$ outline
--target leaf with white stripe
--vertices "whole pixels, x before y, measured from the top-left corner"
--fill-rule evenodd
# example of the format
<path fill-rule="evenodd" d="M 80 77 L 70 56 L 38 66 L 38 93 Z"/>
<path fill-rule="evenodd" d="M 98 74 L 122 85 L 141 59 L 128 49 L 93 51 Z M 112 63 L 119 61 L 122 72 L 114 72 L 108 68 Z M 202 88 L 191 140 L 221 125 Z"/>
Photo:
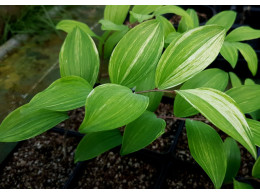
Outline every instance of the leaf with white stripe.
<path fill-rule="evenodd" d="M 83 122 L 80 127 L 80 132 L 85 133 L 101 131 L 114 129 L 125 125 L 131 122 L 137 118 L 145 111 L 148 106 L 149 102 L 149 98 L 145 96 L 132 93 L 132 92 L 129 88 L 115 84 L 105 84 L 94 88 L 88 96 L 86 100 L 86 104 L 85 117 Z"/>
<path fill-rule="evenodd" d="M 152 13 L 154 11 L 158 8 L 162 6 L 163 5 L 134 5 L 132 11 L 133 12 L 137 14 L 138 14 L 146 15 Z M 134 15 L 130 15 L 130 20 L 129 18 L 130 23 L 133 23 L 137 21 L 135 17 L 132 16 Z"/>
<path fill-rule="evenodd" d="M 73 31 L 68 34 L 62 46 L 59 57 L 60 71 L 62 77 L 67 76 L 72 76 L 72 75 L 81 77 L 87 80 L 92 87 L 95 83 L 98 75 L 99 69 L 99 55 L 95 44 L 91 37 L 86 33 L 78 27 L 75 27 Z"/>
<path fill-rule="evenodd" d="M 233 138 L 239 142 L 251 153 L 254 158 L 256 158 L 256 150 L 255 146 L 253 142 L 253 138 L 252 133 L 247 123 L 244 115 L 241 111 L 237 103 L 229 96 L 222 92 L 215 89 L 209 88 L 197 88 L 199 89 L 177 90 L 175 91 L 184 98 L 195 108 L 200 112 L 212 123 L 217 127 Z"/>
<path fill-rule="evenodd" d="M 160 89 L 166 89 L 171 88 L 180 84 L 184 82 L 197 74 L 207 67 L 217 56 L 222 46 L 224 39 L 225 35 L 225 31 L 222 27 L 214 25 L 207 25 L 209 26 L 204 26 L 193 29 L 181 35 L 181 36 L 177 41 L 173 41 L 167 48 L 160 59 L 157 67 L 156 74 L 156 87 Z"/>
<path fill-rule="evenodd" d="M 249 126 L 253 135 L 253 140 L 255 145 L 259 147 L 260 147 L 260 122 L 255 120 L 249 119 L 248 118 L 246 119 Z"/>
<path fill-rule="evenodd" d="M 249 40 L 260 38 L 260 30 L 257 30 L 252 28 L 248 26 L 242 26 L 235 29 L 228 34 L 225 40 L 227 41 L 234 42 Z"/>
<path fill-rule="evenodd" d="M 161 24 L 156 20 L 152 20 L 141 23 L 134 28 L 127 32 L 125 36 L 121 39 L 115 48 L 111 56 L 109 64 L 109 75 L 112 83 L 123 85 L 131 88 L 135 86 L 139 81 L 147 76 L 151 71 L 155 69 L 160 56 L 162 52 L 164 41 L 163 30 Z"/>
<path fill-rule="evenodd" d="M 189 148 L 192 156 L 196 161 L 200 165 L 210 178 L 214 184 L 215 188 L 220 188 L 223 182 L 225 176 L 227 165 L 227 161 L 223 143 L 220 137 L 216 131 L 211 127 L 203 122 L 197 121 L 193 121 L 188 119 L 186 122 L 186 128 Z"/>
<path fill-rule="evenodd" d="M 130 6 L 131 5 L 106 5 L 104 12 L 104 19 L 107 20 L 108 20 L 116 24 L 123 24 L 125 20 L 129 10 Z"/>
<path fill-rule="evenodd" d="M 231 90 L 226 91 L 227 96 L 228 95 L 235 100 L 243 112 L 244 113 L 250 113 L 259 109 L 260 109 L 260 103 L 259 99 L 260 95 L 260 85 L 242 85 L 237 87 L 236 87 L 229 89 Z"/>
<path fill-rule="evenodd" d="M 59 79 L 52 83 L 48 88 L 34 96 L 30 102 L 30 107 L 26 110 L 34 110 L 43 108 L 46 109 L 56 111 L 67 111 L 75 109 L 85 105 L 85 102 L 88 95 L 92 89 L 92 88 L 88 82 L 84 79 L 80 77 L 74 76 L 68 76 Z"/>
<path fill-rule="evenodd" d="M 231 64 L 232 68 L 235 68 L 236 65 L 238 60 L 238 51 L 236 47 L 235 47 L 230 43 L 226 41 L 224 41 L 223 45 L 220 51 L 220 53 L 223 57 L 226 60 Z"/>

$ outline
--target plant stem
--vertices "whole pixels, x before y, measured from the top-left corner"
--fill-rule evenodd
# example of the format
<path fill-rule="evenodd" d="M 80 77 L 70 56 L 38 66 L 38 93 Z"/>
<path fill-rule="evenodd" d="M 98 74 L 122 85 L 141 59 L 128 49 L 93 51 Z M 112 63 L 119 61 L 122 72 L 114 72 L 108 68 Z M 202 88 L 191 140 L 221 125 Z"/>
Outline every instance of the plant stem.
<path fill-rule="evenodd" d="M 187 119 L 201 121 L 209 121 L 207 119 L 203 118 L 184 118 L 172 116 L 158 116 L 158 118 L 167 119 L 172 119 L 181 120 L 185 121 Z"/>
<path fill-rule="evenodd" d="M 165 90 L 155 89 L 151 89 L 153 90 L 149 90 L 134 92 L 137 94 L 145 93 L 154 92 L 162 92 L 176 94 L 176 92 L 175 91 Z"/>

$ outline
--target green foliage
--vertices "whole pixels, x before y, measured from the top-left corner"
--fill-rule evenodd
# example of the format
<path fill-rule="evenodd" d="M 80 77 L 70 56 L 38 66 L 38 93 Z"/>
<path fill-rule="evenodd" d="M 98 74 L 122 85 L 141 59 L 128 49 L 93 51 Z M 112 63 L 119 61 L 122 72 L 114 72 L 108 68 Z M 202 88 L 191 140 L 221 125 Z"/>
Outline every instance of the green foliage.
<path fill-rule="evenodd" d="M 166 38 L 170 33 L 175 32 L 177 31 L 175 29 L 171 22 L 166 19 L 167 18 L 160 16 L 155 17 L 159 20 L 157 21 L 160 21 L 163 27 L 164 33 L 164 38 Z"/>
<path fill-rule="evenodd" d="M 250 40 L 260 38 L 260 30 L 256 30 L 250 27 L 246 26 L 242 26 L 235 29 L 228 34 L 225 40 L 230 42 L 234 42 Z"/>
<path fill-rule="evenodd" d="M 195 10 L 193 9 L 187 9 L 186 11 L 190 16 L 193 22 L 193 27 L 195 28 L 199 26 L 199 19 L 197 14 Z M 179 23 L 178 30 L 178 32 L 185 32 L 188 28 L 189 30 L 189 28 L 185 22 L 185 17 L 182 17 L 182 18 Z"/>
<path fill-rule="evenodd" d="M 116 24 L 108 20 L 99 20 L 99 24 L 100 23 L 102 24 L 101 28 L 103 31 L 108 30 L 118 31 L 122 31 L 127 29 L 128 31 L 128 27 L 124 25 L 120 24 L 122 25 Z"/>
<path fill-rule="evenodd" d="M 238 180 L 233 179 L 234 185 L 234 189 L 253 189 L 253 188 L 250 184 L 242 182 L 236 181 Z"/>
<path fill-rule="evenodd" d="M 252 172 L 252 176 L 258 178 L 260 178 L 260 158 L 259 156 L 253 167 Z"/>
<path fill-rule="evenodd" d="M 260 122 L 255 120 L 249 119 L 248 118 L 246 119 L 249 126 L 253 135 L 253 140 L 255 145 L 259 147 L 260 147 Z"/>
<path fill-rule="evenodd" d="M 186 120 L 186 125 L 188 141 L 189 148 L 192 156 L 196 161 L 200 165 L 210 178 L 214 184 L 215 188 L 220 188 L 223 182 L 225 176 L 227 165 L 226 155 L 224 148 L 223 143 L 220 137 L 214 129 L 208 125 L 199 121 Z"/>
<path fill-rule="evenodd" d="M 236 65 L 238 60 L 238 50 L 233 44 L 226 41 L 225 40 L 221 49 L 220 53 L 224 58 L 224 59 L 228 61 L 232 67 L 233 68 L 235 68 Z"/>
<path fill-rule="evenodd" d="M 147 15 L 153 12 L 158 8 L 162 6 L 160 5 L 134 5 L 132 11 L 132 13 L 136 13 L 133 15 L 134 14 L 130 14 L 130 20 L 129 18 L 130 23 L 133 23 L 137 21 L 136 14 L 145 15 Z"/>
<path fill-rule="evenodd" d="M 140 23 L 141 23 L 146 20 L 150 19 L 154 17 L 154 15 L 140 14 L 136 13 L 132 11 L 130 11 L 130 14 L 133 19 L 134 17 L 134 20 L 136 20 Z"/>
<path fill-rule="evenodd" d="M 230 82 L 231 80 L 232 87 L 238 87 L 242 85 L 242 83 L 238 76 L 234 73 L 233 72 L 229 72 Z"/>
<path fill-rule="evenodd" d="M 126 17 L 128 13 L 128 11 L 130 7 L 130 5 L 106 5 L 104 12 L 104 19 L 112 22 L 119 25 L 124 23 Z"/>

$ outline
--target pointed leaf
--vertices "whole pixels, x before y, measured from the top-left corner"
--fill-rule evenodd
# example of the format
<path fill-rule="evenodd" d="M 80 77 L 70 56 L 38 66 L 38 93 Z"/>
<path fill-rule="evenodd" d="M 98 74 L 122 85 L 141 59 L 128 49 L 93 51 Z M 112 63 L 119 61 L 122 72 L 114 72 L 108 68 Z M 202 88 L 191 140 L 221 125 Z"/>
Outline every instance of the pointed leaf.
<path fill-rule="evenodd" d="M 232 43 L 240 52 L 247 62 L 249 70 L 250 70 L 253 76 L 255 76 L 257 72 L 258 66 L 258 60 L 257 55 L 253 48 L 248 44 L 244 43 L 235 42 L 233 43 Z"/>
<path fill-rule="evenodd" d="M 143 78 L 144 78 L 155 68 L 163 49 L 163 30 L 160 24 L 157 20 L 151 20 L 142 23 L 137 26 L 129 31 L 119 42 L 115 48 L 111 56 L 109 64 L 109 75 L 112 83 L 120 84 L 127 86 L 131 88 Z"/>
<path fill-rule="evenodd" d="M 150 19 L 154 17 L 154 15 L 140 14 L 136 13 L 132 11 L 130 11 L 130 15 L 135 19 L 133 20 L 137 20 L 140 24 L 141 23 L 146 20 Z"/>
<path fill-rule="evenodd" d="M 229 137 L 227 137 L 224 142 L 224 149 L 226 154 L 227 162 L 227 168 L 225 176 L 224 183 L 232 183 L 233 179 L 237 174 L 239 170 L 240 166 L 241 158 L 240 150 L 236 142 L 233 138 Z"/>
<path fill-rule="evenodd" d="M 102 20 L 104 19 L 100 20 L 99 19 L 99 23 L 102 25 L 101 28 L 104 32 L 106 30 L 121 31 L 129 28 L 127 27 L 129 26 L 123 25 L 122 24 L 120 25 L 116 24 L 108 20 Z"/>
<path fill-rule="evenodd" d="M 236 17 L 236 15 L 237 15 L 235 11 L 227 10 L 229 11 L 223 11 L 217 14 L 211 18 L 206 22 L 206 25 L 215 24 L 222 26 L 226 29 L 227 32 L 232 26 L 235 21 Z"/>
<path fill-rule="evenodd" d="M 233 69 L 236 65 L 238 60 L 238 51 L 236 47 L 235 47 L 230 43 L 226 41 L 224 41 L 223 45 L 220 51 L 220 53 L 223 57 L 223 58 L 229 62 Z"/>
<path fill-rule="evenodd" d="M 248 118 L 246 119 L 251 131 L 253 135 L 253 140 L 255 145 L 259 147 L 260 147 L 260 122 L 255 120 L 249 119 Z"/>
<path fill-rule="evenodd" d="M 15 142 L 31 138 L 36 136 L 50 129 L 68 118 L 67 114 L 63 112 L 59 112 L 42 109 L 31 111 L 26 109 L 30 107 L 30 105 L 26 104 L 12 112 L 4 119 L 0 126 L 0 142 Z M 23 112 L 20 111 L 23 110 Z"/>
<path fill-rule="evenodd" d="M 59 57 L 60 69 L 61 75 L 62 77 L 67 76 L 79 76 L 87 80 L 92 87 L 95 83 L 98 75 L 99 69 L 99 57 L 97 49 L 95 44 L 91 37 L 79 28 L 77 26 L 72 32 L 68 34 L 62 46 Z"/>
<path fill-rule="evenodd" d="M 132 122 L 126 125 L 125 131 L 124 132 L 122 146 L 120 153 L 121 155 L 125 155 L 139 150 L 147 146 L 164 133 L 165 129 L 166 123 L 163 119 L 157 118 L 155 114 L 151 112 L 147 111 L 146 110 L 139 118 Z"/>
<path fill-rule="evenodd" d="M 97 132 L 89 133 L 86 135 L 84 137 L 80 142 L 77 147 L 74 160 L 76 162 L 81 161 L 85 161 L 94 158 L 99 155 L 117 146 L 119 146 L 122 142 L 122 137 L 120 131 L 117 129 L 114 130 Z"/>
<path fill-rule="evenodd" d="M 186 11 L 190 16 L 192 18 L 193 24 L 193 28 L 195 28 L 199 26 L 199 19 L 197 13 L 194 9 L 187 9 Z M 182 18 L 179 23 L 178 28 L 178 32 L 185 32 L 188 28 L 185 23 L 184 20 L 184 18 Z"/>
<path fill-rule="evenodd" d="M 245 81 L 245 83 L 243 84 L 248 85 L 255 85 L 255 83 L 252 79 L 248 78 L 246 78 Z"/>
<path fill-rule="evenodd" d="M 130 89 L 126 87 L 114 84 L 105 84 L 97 87 L 91 91 L 87 98 L 86 102 L 86 106 L 85 117 L 83 122 L 80 127 L 80 132 L 84 133 L 101 131 L 114 129 L 125 125 L 131 122 L 140 116 L 146 109 L 149 103 L 149 98 L 145 96 L 132 93 Z"/>
<path fill-rule="evenodd" d="M 238 180 L 233 179 L 234 185 L 234 189 L 253 189 L 253 188 L 250 184 L 242 182 L 236 181 Z"/>
<path fill-rule="evenodd" d="M 172 42 L 166 49 L 159 61 L 156 72 L 156 87 L 160 89 L 167 89 L 178 85 L 184 82 L 197 74 L 207 67 L 217 56 L 222 46 L 224 39 L 225 34 L 223 28 L 218 26 L 213 25 L 211 26 L 204 26 L 196 28 L 185 33 L 176 41 Z"/>
<path fill-rule="evenodd" d="M 234 87 L 238 87 L 242 85 L 242 83 L 238 76 L 234 73 L 233 72 L 229 72 L 230 80 L 233 88 Z"/>
<path fill-rule="evenodd" d="M 125 20 L 129 10 L 130 6 L 131 5 L 106 5 L 104 12 L 104 19 L 107 20 L 108 20 L 116 24 L 123 24 Z"/>
<path fill-rule="evenodd" d="M 188 119 L 186 122 L 186 126 L 188 141 L 189 148 L 192 156 L 196 161 L 200 165 L 210 178 L 214 184 L 215 188 L 220 188 L 223 182 L 225 176 L 226 168 L 226 157 L 222 141 L 220 137 L 214 129 L 208 125 L 199 121 L 193 121 Z"/>
<path fill-rule="evenodd" d="M 134 5 L 134 8 L 133 6 L 132 12 L 136 13 L 137 14 L 141 14 L 146 15 L 151 13 L 159 7 L 163 6 L 161 5 Z M 134 18 L 131 14 L 130 16 L 130 20 L 129 18 L 130 23 L 132 23 L 136 22 L 136 18 Z"/>
<path fill-rule="evenodd" d="M 211 69 L 208 69 L 201 72 L 186 82 L 182 85 L 181 90 L 188 89 L 192 89 L 202 87 L 207 87 L 217 89 L 221 91 L 224 91 L 228 83 L 228 74 L 225 72 L 219 69 L 215 68 Z M 194 108 L 183 98 L 178 94 L 177 94 L 174 101 L 174 115 L 178 116 L 179 117 L 186 117 L 194 115 L 198 113 L 198 111 Z"/>
<path fill-rule="evenodd" d="M 160 16 L 158 16 L 156 17 L 158 21 L 160 21 L 163 27 L 164 33 L 164 37 L 165 39 L 168 35 L 168 34 L 176 31 L 172 23 L 164 17 Z"/>
<path fill-rule="evenodd" d="M 260 30 L 257 30 L 252 28 L 248 26 L 242 26 L 235 29 L 228 34 L 225 40 L 232 42 L 237 42 L 242 41 L 255 39 L 260 38 Z"/>
<path fill-rule="evenodd" d="M 260 179 L 260 158 L 259 156 L 253 167 L 252 172 L 252 176 Z"/>
<path fill-rule="evenodd" d="M 71 33 L 75 27 L 78 27 L 86 33 L 90 35 L 91 37 L 95 37 L 99 38 L 99 36 L 98 36 L 84 23 L 72 20 L 64 20 L 60 21 L 56 26 L 56 29 L 62 30 L 68 33 Z"/>
<path fill-rule="evenodd" d="M 243 112 L 244 113 L 249 113 L 257 110 L 260 109 L 259 99 L 260 95 L 260 85 L 243 85 L 238 87 L 232 88 L 226 92 L 226 94 L 233 98 L 236 101 Z"/>
<path fill-rule="evenodd" d="M 85 80 L 79 77 L 75 76 L 67 76 L 69 77 L 64 77 L 57 80 L 51 84 L 48 88 L 34 96 L 30 102 L 30 106 L 25 110 L 35 110 L 44 108 L 45 109 L 56 111 L 67 111 L 75 109 L 85 105 L 86 98 L 92 89 L 92 88 L 89 83 Z"/>
<path fill-rule="evenodd" d="M 256 149 L 253 142 L 252 133 L 246 121 L 245 117 L 238 106 L 236 102 L 230 97 L 224 93 L 215 89 L 207 88 L 199 88 L 197 89 L 192 89 L 176 91 L 179 94 L 184 98 L 195 108 L 200 112 L 212 123 L 217 127 L 232 137 L 239 142 L 252 154 L 255 159 L 256 157 Z"/>

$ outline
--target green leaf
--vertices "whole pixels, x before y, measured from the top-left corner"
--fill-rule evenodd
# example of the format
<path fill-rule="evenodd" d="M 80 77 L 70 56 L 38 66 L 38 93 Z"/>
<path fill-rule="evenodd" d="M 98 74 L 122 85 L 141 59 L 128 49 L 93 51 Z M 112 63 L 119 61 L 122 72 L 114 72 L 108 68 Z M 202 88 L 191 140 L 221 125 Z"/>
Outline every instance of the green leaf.
<path fill-rule="evenodd" d="M 163 119 L 157 118 L 155 114 L 151 112 L 147 111 L 146 110 L 139 118 L 132 122 L 126 125 L 125 131 L 124 132 L 122 146 L 120 153 L 121 155 L 125 155 L 139 150 L 147 146 L 164 133 L 165 129 L 166 123 Z"/>
<path fill-rule="evenodd" d="M 240 52 L 247 62 L 249 70 L 250 70 L 253 76 L 255 76 L 257 72 L 258 66 L 258 60 L 257 55 L 253 48 L 248 44 L 244 43 L 235 42 L 233 43 L 232 43 Z"/>
<path fill-rule="evenodd" d="M 193 24 L 193 28 L 195 28 L 199 26 L 199 19 L 197 13 L 194 9 L 187 9 L 186 11 L 190 16 L 192 18 Z M 190 27 L 186 26 L 186 25 L 184 21 L 184 18 L 182 18 L 179 23 L 178 28 L 178 32 L 184 32 Z"/>
<path fill-rule="evenodd" d="M 183 90 L 186 89 L 190 89 L 202 87 L 207 87 L 217 89 L 221 91 L 224 91 L 228 83 L 228 74 L 225 72 L 219 69 L 215 68 L 211 69 L 208 69 L 201 72 L 183 84 L 181 88 L 179 89 Z M 177 94 L 174 101 L 174 115 L 175 115 L 179 117 L 186 117 L 194 115 L 198 113 L 198 111 L 194 108 L 183 98 L 178 94 Z"/>
<path fill-rule="evenodd" d="M 237 174 L 239 170 L 241 161 L 241 157 L 240 150 L 236 142 L 233 138 L 229 137 L 227 137 L 224 142 L 224 149 L 226 154 L 227 162 L 227 168 L 225 176 L 224 183 L 232 183 L 233 179 Z"/>
<path fill-rule="evenodd" d="M 238 76 L 234 73 L 233 72 L 229 72 L 230 79 L 231 81 L 232 87 L 238 87 L 242 85 L 242 83 Z"/>
<path fill-rule="evenodd" d="M 165 38 L 171 33 L 176 31 L 172 23 L 164 17 L 160 16 L 157 16 L 156 19 L 161 22 L 162 26 L 163 26 L 164 34 L 164 38 Z"/>
<path fill-rule="evenodd" d="M 220 137 L 214 129 L 208 125 L 199 121 L 193 121 L 188 119 L 186 122 L 186 126 L 188 141 L 189 148 L 192 156 L 196 161 L 200 165 L 210 178 L 214 184 L 215 188 L 220 188 L 223 182 L 225 176 L 227 164 L 226 163 L 226 157 L 222 141 Z"/>
<path fill-rule="evenodd" d="M 259 109 L 255 111 L 250 113 L 250 116 L 255 120 L 260 120 L 260 109 Z"/>
<path fill-rule="evenodd" d="M 134 5 L 133 10 L 132 8 L 132 12 L 136 13 L 137 14 L 147 15 L 151 13 L 159 7 L 163 6 L 161 5 Z M 130 20 L 129 18 L 130 23 L 132 23 L 136 22 L 136 18 L 134 18 L 131 14 L 130 16 Z"/>
<path fill-rule="evenodd" d="M 260 122 L 255 120 L 249 119 L 248 118 L 246 119 L 251 131 L 253 135 L 253 138 L 254 144 L 258 146 L 259 148 L 260 146 Z"/>
<path fill-rule="evenodd" d="M 56 26 L 56 29 L 62 30 L 68 33 L 71 33 L 75 27 L 78 27 L 83 31 L 88 34 L 92 37 L 100 38 L 98 37 L 100 36 L 98 36 L 84 23 L 72 20 L 64 20 L 60 21 Z"/>
<path fill-rule="evenodd" d="M 122 31 L 128 29 L 128 26 L 124 25 L 121 24 L 121 25 L 116 24 L 108 20 L 105 20 L 103 19 L 98 21 L 100 22 L 98 23 L 102 24 L 101 28 L 103 31 L 108 30 L 118 31 Z"/>
<path fill-rule="evenodd" d="M 176 41 L 174 41 L 167 47 L 159 61 L 156 72 L 156 87 L 160 89 L 167 89 L 178 85 L 184 82 L 197 74 L 207 67 L 217 56 L 222 46 L 224 39 L 225 33 L 223 28 L 215 25 L 205 26 L 199 27 L 182 34 L 180 38 Z"/>
<path fill-rule="evenodd" d="M 35 110 L 44 108 L 45 109 L 56 111 L 67 111 L 75 109 L 85 105 L 86 98 L 92 89 L 92 88 L 89 83 L 85 80 L 79 77 L 75 76 L 67 76 L 69 77 L 64 77 L 57 80 L 51 84 L 48 88 L 34 96 L 30 102 L 30 107 L 26 108 L 26 110 Z"/>
<path fill-rule="evenodd" d="M 162 98 L 163 94 L 163 92 L 151 92 L 147 93 L 143 93 L 142 95 L 149 97 L 149 107 L 148 105 L 147 110 L 154 112 L 158 107 Z M 137 84 L 136 89 L 135 91 L 139 92 L 137 91 L 151 90 L 155 88 L 155 71 L 152 71 L 144 80 Z"/>
<path fill-rule="evenodd" d="M 236 18 L 237 13 L 234 11 L 229 10 L 227 11 L 223 11 L 215 15 L 206 22 L 206 25 L 215 24 L 222 26 L 226 29 L 227 32 L 232 26 Z"/>
<path fill-rule="evenodd" d="M 88 160 L 94 158 L 99 155 L 115 147 L 120 145 L 122 142 L 122 137 L 120 131 L 117 129 L 113 129 L 115 130 L 97 132 L 89 133 L 86 135 L 84 137 L 80 142 L 77 147 L 74 160 L 75 162 Z"/>
<path fill-rule="evenodd" d="M 136 13 L 132 11 L 130 11 L 130 15 L 136 20 L 140 23 L 141 23 L 146 20 L 150 19 L 154 17 L 154 15 L 140 14 Z"/>
<path fill-rule="evenodd" d="M 104 19 L 107 20 L 108 20 L 116 24 L 123 24 L 125 20 L 128 13 L 128 11 L 130 7 L 130 5 L 106 5 L 104 12 Z"/>
<path fill-rule="evenodd" d="M 252 133 L 246 121 L 244 114 L 240 110 L 236 102 L 230 97 L 224 93 L 215 89 L 207 88 L 197 88 L 199 89 L 177 90 L 175 91 L 184 98 L 195 108 L 200 112 L 212 123 L 217 127 L 233 138 L 239 142 L 252 154 L 255 159 L 256 157 L 256 149 L 253 143 Z"/>
<path fill-rule="evenodd" d="M 181 8 L 177 6 L 171 5 L 168 5 L 160 7 L 155 10 L 154 15 L 160 15 L 168 13 L 172 13 L 183 17 L 182 18 L 184 24 L 186 28 L 187 29 L 181 29 L 184 30 L 183 32 L 190 29 L 194 28 L 194 25 L 193 20 L 189 14 L 184 10 Z"/>
<path fill-rule="evenodd" d="M 234 189 L 253 189 L 253 188 L 250 184 L 242 182 L 238 182 L 237 180 L 233 179 L 234 185 Z"/>
<path fill-rule="evenodd" d="M 117 44 L 123 37 L 128 31 L 130 29 L 124 29 L 126 30 L 120 31 L 112 32 L 114 33 L 110 36 L 109 36 L 104 45 L 104 58 L 107 59 L 109 58 L 114 48 Z"/>
<path fill-rule="evenodd" d="M 243 112 L 244 113 L 249 113 L 257 110 L 260 109 L 259 99 L 260 95 L 260 85 L 243 85 L 238 87 L 232 88 L 226 92 L 226 94 L 233 98 L 236 101 Z"/>
<path fill-rule="evenodd" d="M 255 83 L 252 79 L 248 78 L 246 78 L 245 81 L 245 83 L 243 84 L 248 85 L 255 85 Z"/>
<path fill-rule="evenodd" d="M 238 60 L 238 51 L 236 47 L 235 47 L 230 43 L 226 41 L 224 41 L 223 45 L 220 51 L 220 53 L 223 57 L 223 58 L 229 62 L 233 69 L 236 65 Z"/>
<path fill-rule="evenodd" d="M 85 133 L 101 131 L 114 129 L 125 125 L 133 121 L 141 115 L 145 111 L 148 106 L 149 102 L 149 98 L 145 96 L 132 93 L 130 89 L 126 87 L 114 84 L 105 84 L 94 88 L 88 96 L 86 100 L 86 106 L 85 117 L 83 122 L 80 127 L 80 132 Z"/>
<path fill-rule="evenodd" d="M 147 76 L 151 71 L 155 69 L 163 48 L 163 30 L 160 24 L 157 20 L 151 20 L 142 23 L 138 25 L 134 28 L 129 31 L 119 42 L 115 48 L 111 56 L 109 64 L 109 75 L 112 83 L 123 85 L 131 88 L 135 86 L 138 82 Z"/>
<path fill-rule="evenodd" d="M 27 110 L 31 105 L 25 104 L 12 112 L 4 119 L 0 126 L 0 142 L 15 142 L 31 138 L 36 136 L 50 129 L 68 118 L 67 114 L 63 112 L 59 112 L 42 109 L 33 111 Z M 23 110 L 23 112 L 20 111 Z"/>
<path fill-rule="evenodd" d="M 257 30 L 252 28 L 248 26 L 242 26 L 235 29 L 228 34 L 225 40 L 232 42 L 236 42 L 250 40 L 260 38 L 260 30 Z"/>
<path fill-rule="evenodd" d="M 181 33 L 177 32 L 171 32 L 173 33 L 169 33 L 165 41 L 166 44 L 170 44 L 172 42 L 176 42 L 178 38 L 179 39 L 181 37 Z"/>
<path fill-rule="evenodd" d="M 72 32 L 68 34 L 62 46 L 59 57 L 60 71 L 62 77 L 67 76 L 73 76 L 71 75 L 79 76 L 87 80 L 92 87 L 95 83 L 98 75 L 99 69 L 99 57 L 97 49 L 95 44 L 91 37 L 79 28 L 77 26 Z"/>
<path fill-rule="evenodd" d="M 253 167 L 252 172 L 252 176 L 260 179 L 260 158 L 259 156 Z"/>

